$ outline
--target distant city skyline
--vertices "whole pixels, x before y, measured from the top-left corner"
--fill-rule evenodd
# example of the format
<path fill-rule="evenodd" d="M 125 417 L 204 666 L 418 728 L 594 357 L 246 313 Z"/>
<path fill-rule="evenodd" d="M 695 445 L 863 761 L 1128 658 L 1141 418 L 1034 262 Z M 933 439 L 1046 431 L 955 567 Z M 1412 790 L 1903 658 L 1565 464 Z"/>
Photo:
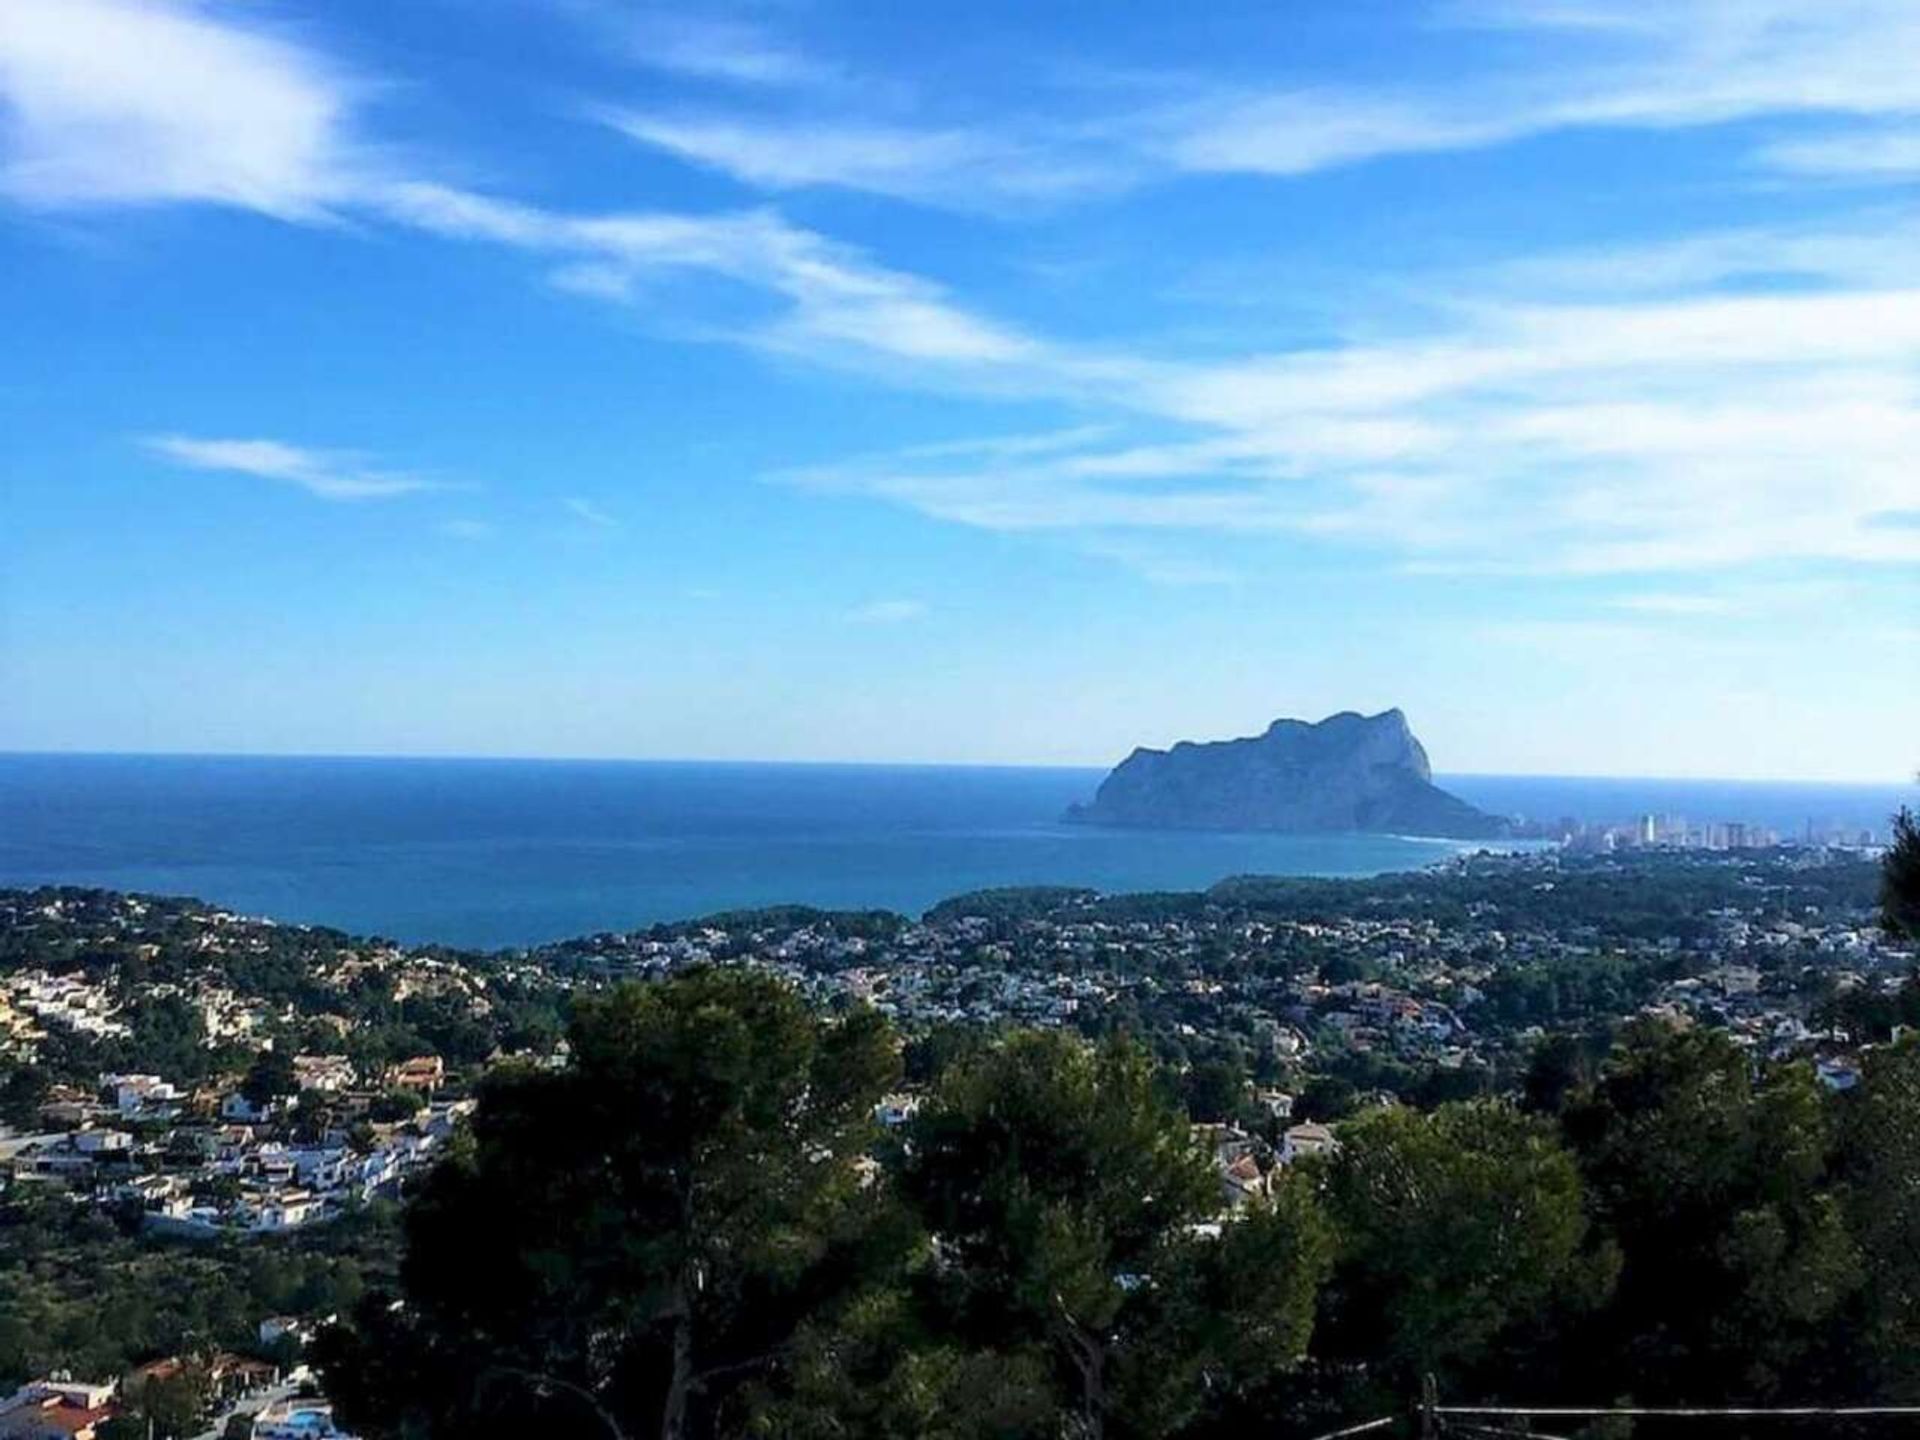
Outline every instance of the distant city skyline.
<path fill-rule="evenodd" d="M 1906 782 L 1920 766 L 1920 50 L 1920 9 L 1907 1 L 1477 0 L 1330 7 L 724 6 L 262 0 L 6 0 L 0 28 L 0 750 L 413 754 L 1110 765 L 1135 746 L 1258 733 L 1274 718 L 1404 708 L 1439 772 Z"/>

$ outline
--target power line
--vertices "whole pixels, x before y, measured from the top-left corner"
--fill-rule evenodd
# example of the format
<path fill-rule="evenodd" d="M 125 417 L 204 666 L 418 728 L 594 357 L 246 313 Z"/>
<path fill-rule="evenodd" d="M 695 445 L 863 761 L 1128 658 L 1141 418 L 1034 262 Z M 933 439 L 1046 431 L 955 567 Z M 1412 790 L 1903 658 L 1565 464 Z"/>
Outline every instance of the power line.
<path fill-rule="evenodd" d="M 1843 1419 L 1920 1418 L 1920 1406 L 1809 1406 L 1755 1407 L 1502 1405 L 1438 1405 L 1430 1381 L 1412 1415 L 1424 1421 L 1423 1434 L 1432 1435 L 1438 1421 L 1447 1421 L 1446 1430 L 1484 1440 L 1563 1440 L 1541 1432 L 1498 1425 L 1473 1423 L 1475 1419 L 1500 1420 L 1635 1418 L 1689 1419 Z M 1401 1422 L 1406 1416 L 1388 1415 L 1312 1437 L 1316 1440 L 1346 1440 L 1385 1429 Z"/>
<path fill-rule="evenodd" d="M 1389 1415 L 1314 1437 L 1313 1440 L 1339 1440 L 1379 1430 L 1396 1424 L 1402 1417 L 1395 1415 Z"/>
<path fill-rule="evenodd" d="M 1561 1440 L 1561 1438 L 1530 1430 L 1522 1430 L 1477 1424 L 1470 1422 L 1448 1423 L 1445 1427 L 1445 1433 L 1459 1432 L 1481 1437 L 1485 1440 Z"/>
<path fill-rule="evenodd" d="M 1656 1418 L 1831 1418 L 1920 1417 L 1920 1406 L 1795 1407 L 1669 1407 L 1473 1406 L 1439 1405 L 1432 1408 L 1438 1416 L 1531 1418 L 1602 1418 L 1612 1416 Z"/>

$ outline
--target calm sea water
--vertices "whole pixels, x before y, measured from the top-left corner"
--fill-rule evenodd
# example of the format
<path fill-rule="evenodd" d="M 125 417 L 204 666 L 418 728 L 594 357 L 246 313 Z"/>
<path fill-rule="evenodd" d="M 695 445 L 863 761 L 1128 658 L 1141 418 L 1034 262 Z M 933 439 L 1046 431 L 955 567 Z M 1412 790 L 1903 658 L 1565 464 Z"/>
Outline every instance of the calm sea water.
<path fill-rule="evenodd" d="M 245 911 L 413 940 L 502 947 L 744 906 L 786 902 L 918 911 L 951 894 L 992 885 L 1071 883 L 1111 891 L 1198 888 L 1235 873 L 1362 875 L 1423 866 L 1460 848 L 1445 842 L 1374 836 L 1261 836 L 1111 831 L 1060 825 L 1059 814 L 1098 785 L 1100 770 L 624 762 L 0 755 L 0 884 L 73 883 L 198 896 Z M 1459 795 L 1497 813 L 1621 822 L 1647 810 L 1762 824 L 1797 833 L 1806 821 L 1881 831 L 1903 794 L 1893 788 L 1441 777 Z"/>

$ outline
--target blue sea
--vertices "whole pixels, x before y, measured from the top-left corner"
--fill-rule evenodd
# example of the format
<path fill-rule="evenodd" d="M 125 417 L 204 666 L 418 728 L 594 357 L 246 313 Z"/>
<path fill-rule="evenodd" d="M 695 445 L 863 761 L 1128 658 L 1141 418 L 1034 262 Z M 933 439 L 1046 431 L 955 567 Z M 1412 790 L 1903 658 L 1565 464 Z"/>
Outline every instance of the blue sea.
<path fill-rule="evenodd" d="M 246 912 L 410 940 L 499 948 L 773 902 L 918 911 L 953 893 L 1004 884 L 1074 884 L 1110 891 L 1199 888 L 1240 872 L 1351 877 L 1419 867 L 1464 848 L 1449 842 L 1360 835 L 1304 836 L 1117 831 L 1060 824 L 1066 805 L 1090 797 L 1104 772 L 1086 769 L 421 759 L 0 755 L 0 885 L 64 883 L 197 896 Z M 1494 813 L 1612 824 L 1649 812 L 1766 825 L 1797 836 L 1806 824 L 1885 834 L 1889 813 L 1912 794 L 1893 787 L 1441 776 L 1442 785 Z"/>

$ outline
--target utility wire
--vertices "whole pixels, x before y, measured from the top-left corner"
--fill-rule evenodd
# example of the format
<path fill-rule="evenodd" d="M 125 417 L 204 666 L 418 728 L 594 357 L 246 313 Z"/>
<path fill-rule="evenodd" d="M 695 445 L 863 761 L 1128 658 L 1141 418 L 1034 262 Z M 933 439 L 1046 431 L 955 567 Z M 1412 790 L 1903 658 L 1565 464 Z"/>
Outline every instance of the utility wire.
<path fill-rule="evenodd" d="M 1447 1429 L 1489 1440 L 1563 1440 L 1541 1432 L 1473 1422 L 1477 1419 L 1594 1419 L 1612 1417 L 1694 1419 L 1732 1418 L 1753 1419 L 1827 1419 L 1920 1418 L 1920 1406 L 1816 1406 L 1756 1407 L 1614 1406 L 1424 1405 L 1420 1410 L 1445 1423 Z M 1312 1440 L 1347 1440 L 1393 1426 L 1405 1417 L 1389 1415 L 1315 1436 Z"/>
<path fill-rule="evenodd" d="M 1488 1440 L 1561 1440 L 1561 1438 L 1535 1431 L 1476 1424 L 1471 1422 L 1450 1422 L 1445 1425 L 1446 1433 L 1459 1432 L 1484 1437 Z"/>
<path fill-rule="evenodd" d="M 1438 1416 L 1487 1417 L 1601 1418 L 1611 1416 L 1662 1418 L 1871 1418 L 1920 1417 L 1920 1406 L 1798 1407 L 1658 1407 L 1470 1406 L 1442 1405 L 1433 1407 Z"/>
<path fill-rule="evenodd" d="M 1314 1437 L 1313 1440 L 1339 1440 L 1379 1430 L 1393 1425 L 1403 1417 L 1396 1415 L 1389 1415 Z"/>

